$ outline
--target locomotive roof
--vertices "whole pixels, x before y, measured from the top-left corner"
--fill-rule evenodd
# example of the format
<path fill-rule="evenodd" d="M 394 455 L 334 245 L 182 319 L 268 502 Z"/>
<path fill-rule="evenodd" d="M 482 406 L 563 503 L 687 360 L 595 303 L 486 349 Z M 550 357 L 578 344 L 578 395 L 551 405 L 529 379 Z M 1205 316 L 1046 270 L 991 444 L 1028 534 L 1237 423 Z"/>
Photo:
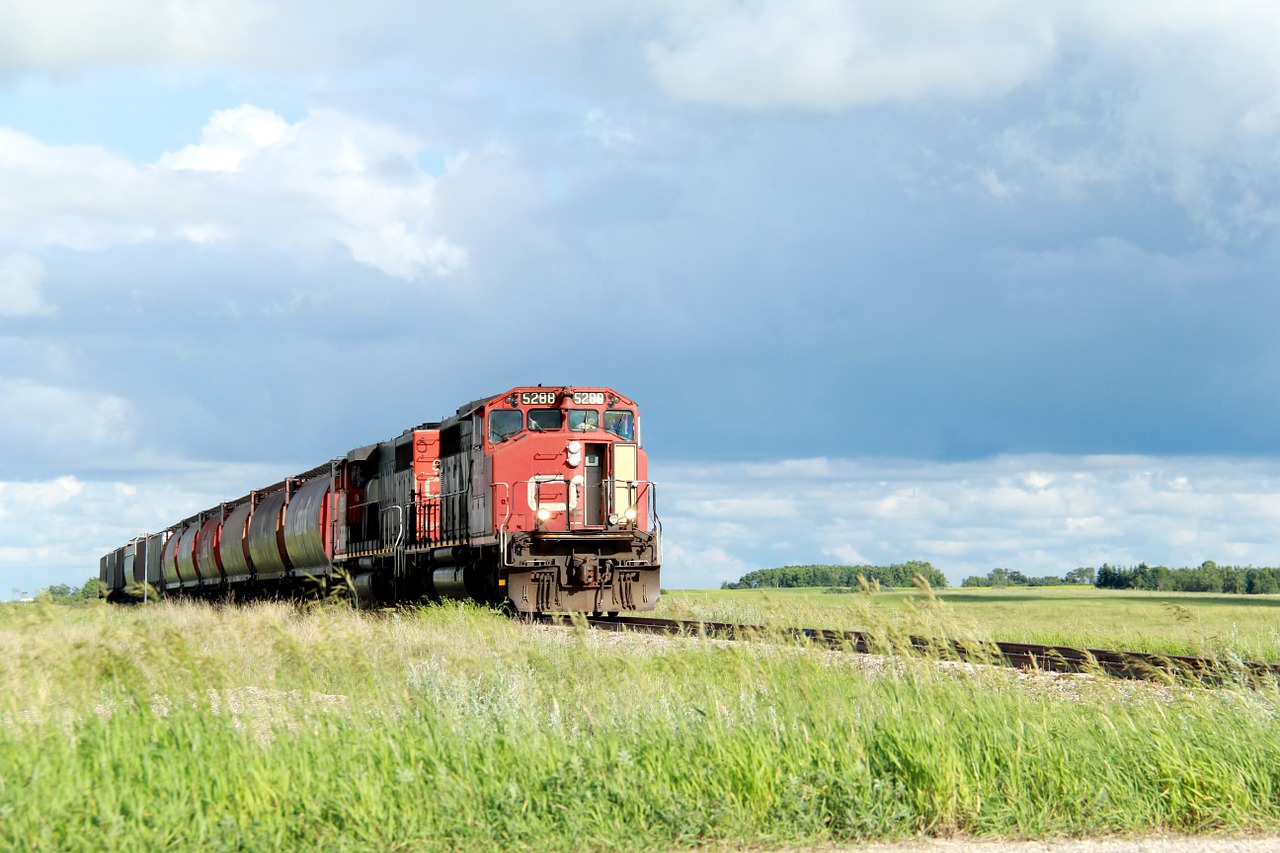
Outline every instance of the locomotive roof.
<path fill-rule="evenodd" d="M 474 400 L 458 408 L 454 417 L 449 419 L 450 420 L 467 416 L 473 413 L 487 404 L 492 400 L 502 395 L 494 394 Z"/>

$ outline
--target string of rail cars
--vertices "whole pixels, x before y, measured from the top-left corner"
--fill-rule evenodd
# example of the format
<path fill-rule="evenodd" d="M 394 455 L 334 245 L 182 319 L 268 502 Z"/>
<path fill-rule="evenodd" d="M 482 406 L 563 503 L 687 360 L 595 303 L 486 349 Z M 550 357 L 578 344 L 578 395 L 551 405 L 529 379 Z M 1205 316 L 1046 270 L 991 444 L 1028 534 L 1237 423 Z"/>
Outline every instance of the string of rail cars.
<path fill-rule="evenodd" d="M 544 614 L 535 618 L 542 624 L 567 625 L 583 624 L 594 629 L 619 632 L 625 631 L 731 640 L 777 640 L 839 651 L 862 653 L 902 652 L 924 655 L 937 660 L 1004 666 L 1042 672 L 1103 674 L 1115 678 L 1185 682 L 1213 685 L 1226 683 L 1275 684 L 1280 680 L 1280 664 L 1228 660 L 1200 657 L 998 641 L 970 641 L 912 636 L 891 647 L 868 632 L 767 626 L 709 621 L 664 619 L 643 617 L 572 617 Z"/>
<path fill-rule="evenodd" d="M 100 558 L 102 593 L 112 602 L 138 601 L 152 595 L 221 598 L 279 597 L 346 589 L 359 598 L 382 603 L 460 598 L 507 605 L 522 613 L 554 611 L 604 613 L 653 610 L 660 593 L 661 523 L 640 435 L 641 415 L 634 401 L 609 388 L 528 386 L 472 401 L 441 421 L 422 423 L 391 439 L 360 447 L 316 467 L 178 521 L 162 531 L 140 535 Z"/>

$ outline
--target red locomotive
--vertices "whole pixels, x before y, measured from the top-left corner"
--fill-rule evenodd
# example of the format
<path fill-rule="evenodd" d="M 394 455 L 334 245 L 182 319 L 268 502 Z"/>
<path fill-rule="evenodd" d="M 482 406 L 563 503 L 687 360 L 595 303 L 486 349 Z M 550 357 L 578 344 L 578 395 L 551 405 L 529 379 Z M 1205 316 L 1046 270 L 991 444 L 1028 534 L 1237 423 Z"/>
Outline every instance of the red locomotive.
<path fill-rule="evenodd" d="M 343 457 L 188 518 L 161 533 L 140 536 L 101 558 L 101 578 L 106 596 L 115 601 L 136 600 L 152 594 L 249 597 L 344 589 L 363 599 L 387 602 L 466 597 L 529 612 L 560 611 L 611 612 L 653 609 L 660 593 L 661 527 L 639 435 L 639 413 L 633 401 L 608 388 L 521 387 L 463 405 L 453 417 L 408 429 L 397 438 L 354 449 Z"/>

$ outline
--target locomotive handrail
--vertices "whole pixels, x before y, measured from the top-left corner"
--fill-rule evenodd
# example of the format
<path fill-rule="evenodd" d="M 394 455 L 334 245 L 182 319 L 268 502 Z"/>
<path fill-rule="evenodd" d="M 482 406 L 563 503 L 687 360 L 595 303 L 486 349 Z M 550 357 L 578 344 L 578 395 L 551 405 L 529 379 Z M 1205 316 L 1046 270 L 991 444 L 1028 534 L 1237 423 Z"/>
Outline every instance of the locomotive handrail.
<path fill-rule="evenodd" d="M 384 515 L 390 511 L 395 510 L 397 514 L 397 529 L 395 541 L 391 546 L 394 550 L 402 547 L 404 539 L 404 506 L 397 504 L 383 508 L 380 512 Z"/>
<path fill-rule="evenodd" d="M 510 484 L 500 481 L 490 483 L 490 487 L 493 492 L 493 498 L 496 502 L 496 489 L 499 485 L 505 488 L 507 496 L 506 511 L 498 529 L 500 554 L 504 565 L 511 565 L 508 561 L 509 530 L 508 526 L 512 512 L 512 488 Z"/>
<path fill-rule="evenodd" d="M 564 519 L 564 526 L 565 532 L 571 532 L 573 528 L 572 510 L 575 504 L 573 479 L 567 476 L 543 475 L 535 475 L 532 479 L 516 482 L 534 486 L 537 507 L 531 507 L 535 513 L 535 527 L 540 527 L 542 522 L 536 518 L 536 514 L 542 507 L 541 489 L 544 484 L 564 484 L 565 488 Z"/>
<path fill-rule="evenodd" d="M 499 525 L 499 532 L 504 533 L 508 532 L 508 526 L 512 513 L 512 489 L 511 485 L 503 481 L 495 481 L 490 484 L 490 489 L 496 491 L 497 486 L 502 486 L 506 491 L 507 500 L 505 513 L 502 520 Z M 492 499 L 496 500 L 497 496 L 495 492 Z"/>
<path fill-rule="evenodd" d="M 651 519 L 660 527 L 660 520 L 657 512 L 656 499 L 657 483 L 650 480 L 617 480 L 613 478 L 609 478 L 602 481 L 603 485 L 607 486 L 606 493 L 609 497 L 610 511 L 616 511 L 617 507 L 612 505 L 616 495 L 613 487 L 624 484 L 630 492 L 636 494 L 636 506 L 640 504 L 642 500 L 646 503 L 646 510 Z"/>
<path fill-rule="evenodd" d="M 378 538 L 377 542 L 382 540 L 382 532 L 381 515 L 387 511 L 386 508 L 381 508 L 381 502 L 377 500 L 368 500 L 361 502 L 347 505 L 347 513 L 372 507 L 378 510 L 379 516 L 379 523 L 377 532 Z M 336 516 L 330 520 L 335 527 L 335 538 L 336 534 L 337 526 L 340 522 Z M 351 541 L 347 541 L 347 548 L 343 551 L 344 557 L 350 550 Z M 364 542 L 375 540 L 356 540 Z"/>
<path fill-rule="evenodd" d="M 662 542 L 663 544 L 662 527 L 662 523 L 657 510 L 657 484 L 649 480 L 648 484 L 650 491 L 650 502 L 649 509 L 653 525 L 653 530 L 656 540 L 656 561 L 660 566 L 663 561 Z"/>

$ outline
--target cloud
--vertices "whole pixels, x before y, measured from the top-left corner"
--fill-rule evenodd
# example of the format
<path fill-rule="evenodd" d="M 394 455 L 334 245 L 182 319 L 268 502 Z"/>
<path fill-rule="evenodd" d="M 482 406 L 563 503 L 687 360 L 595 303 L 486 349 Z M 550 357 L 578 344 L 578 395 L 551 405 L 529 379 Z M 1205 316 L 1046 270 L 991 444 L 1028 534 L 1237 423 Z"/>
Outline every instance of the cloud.
<path fill-rule="evenodd" d="M 959 5 L 939 0 L 892 4 L 856 0 L 707 0 L 669 10 L 662 33 L 648 43 L 647 56 L 654 79 L 673 99 L 746 112 L 842 112 L 891 105 L 952 123 L 936 128 L 943 134 L 973 138 L 976 129 L 988 139 L 963 168 L 974 187 L 1001 200 L 1041 193 L 1076 194 L 1132 180 L 1158 188 L 1189 210 L 1205 233 L 1217 240 L 1249 239 L 1280 226 L 1280 172 L 1275 155 L 1280 132 L 1280 7 L 1265 0 L 1236 0 L 1212 4 L 1150 0 L 1117 3 L 1098 0 L 1052 5 L 995 0 Z"/>
<path fill-rule="evenodd" d="M 201 143 L 188 145 L 176 152 L 165 154 L 160 161 L 161 166 L 176 170 L 233 173 L 240 171 L 246 159 L 284 141 L 286 136 L 293 136 L 290 125 L 280 115 L 248 104 L 232 109 L 221 110 L 215 113 L 203 129 Z"/>
<path fill-rule="evenodd" d="M 1052 57 L 1054 31 L 1037 7 L 1014 3 L 988 2 L 960 6 L 940 0 L 907 4 L 850 3 L 839 0 L 760 0 L 745 2 L 722 1 L 691 4 L 671 17 L 665 37 L 650 44 L 648 55 L 655 78 L 675 98 L 752 110 L 797 109 L 832 111 L 883 103 L 938 99 L 972 99 L 1002 95 L 1039 73 Z"/>
<path fill-rule="evenodd" d="M 0 202 L 0 224 L 7 240 L 36 250 L 53 245 L 88 251 L 126 245 L 171 241 L 255 244 L 319 259 L 334 242 L 344 247 L 355 260 L 407 281 L 449 274 L 466 264 L 467 252 L 442 234 L 433 207 L 437 180 L 415 163 L 420 142 L 400 131 L 330 111 L 317 111 L 292 125 L 273 112 L 248 105 L 216 112 L 205 127 L 200 141 L 165 155 L 155 165 L 137 164 L 94 146 L 48 146 L 16 132 L 0 128 L 0 178 L 7 190 Z"/>
<path fill-rule="evenodd" d="M 749 466 L 720 464 L 654 470 L 672 507 L 662 515 L 669 543 L 697 543 L 697 550 L 716 553 L 721 572 L 741 563 L 744 569 L 830 561 L 888 563 L 917 559 L 931 560 L 953 583 L 999 566 L 1016 568 L 1030 575 L 1058 575 L 1082 565 L 1153 563 L 1194 566 L 1207 559 L 1257 565 L 1280 563 L 1280 461 L 1206 458 L 1003 456 L 965 463 L 845 459 L 791 460 Z M 717 520 L 725 494 L 788 494 L 795 512 L 777 516 L 754 515 L 750 527 L 727 528 Z M 689 561 L 685 551 L 669 548 L 667 561 L 674 575 L 697 585 L 713 585 L 724 578 Z"/>
<path fill-rule="evenodd" d="M 12 255 L 0 258 L 0 316 L 26 316 L 52 314 L 54 309 L 43 301 L 40 286 L 47 274 L 44 263 L 36 258 L 25 255 Z"/>
<path fill-rule="evenodd" d="M 187 465 L 161 480 L 113 481 L 88 480 L 74 475 L 25 482 L 0 480 L 0 599 L 11 597 L 15 590 L 30 594 L 56 583 L 79 585 L 98 574 L 100 556 L 142 533 L 159 531 L 182 518 L 279 477 L 280 472 L 253 466 L 221 465 L 204 467 Z"/>
<path fill-rule="evenodd" d="M 673 543 L 669 538 L 664 541 L 664 567 L 662 583 L 663 588 L 690 588 L 717 587 L 721 581 L 736 580 L 751 568 L 747 562 L 731 554 L 722 547 L 701 548 L 677 542 Z"/>
<path fill-rule="evenodd" d="M 128 402 L 116 396 L 42 384 L 23 380 L 0 380 L 0 410 L 6 414 L 0 420 L 0 441 L 9 456 L 19 459 L 31 454 L 53 455 L 64 460 L 76 459 L 81 464 L 92 461 L 96 453 L 123 446 L 132 435 L 133 406 Z"/>
<path fill-rule="evenodd" d="M 1280 24 L 1280 10 L 1266 0 L 1241 0 L 1212 4 L 1142 0 L 1121 4 L 1094 0 L 1053 7 L 1003 0 L 991 0 L 959 6 L 942 0 L 890 4 L 853 0 L 708 0 L 671 6 L 665 21 L 666 32 L 647 46 L 654 77 L 676 98 L 744 109 L 792 109 L 841 110 L 888 102 L 965 101 L 998 97 L 1043 78 L 1068 56 L 1088 75 L 1104 66 L 1130 74 L 1146 93 L 1135 102 L 1171 107 L 1183 139 L 1212 137 L 1231 129 L 1184 119 L 1197 107 L 1234 105 L 1246 98 L 1252 106 L 1237 116 L 1245 132 L 1272 133 L 1280 123 L 1280 83 L 1270 74 L 1280 63 L 1272 49 Z"/>
<path fill-rule="evenodd" d="M 262 5 L 246 0 L 121 0 L 107 4 L 85 0 L 8 0 L 0 16 L 0 75 L 38 68 L 69 74 L 91 64 L 123 64 L 144 61 L 165 61 L 198 64 L 245 58 L 247 45 L 263 24 Z"/>
<path fill-rule="evenodd" d="M 583 134 L 604 148 L 613 151 L 626 151 L 637 142 L 636 135 L 629 126 L 597 109 L 589 110 L 582 124 Z"/>
<path fill-rule="evenodd" d="M 157 65 L 215 71 L 231 69 L 280 75 L 331 71 L 336 68 L 377 66 L 409 57 L 422 64 L 436 63 L 465 78 L 469 63 L 492 64 L 529 55 L 566 54 L 566 44 L 598 44 L 601 57 L 616 53 L 616 39 L 637 18 L 647 19 L 655 14 L 619 0 L 552 0 L 536 5 L 481 0 L 468 4 L 415 3 L 410 0 L 364 0 L 357 16 L 343 0 L 111 0 L 6 0 L 0 11 L 0 79 L 35 73 L 63 80 L 96 67 Z"/>

